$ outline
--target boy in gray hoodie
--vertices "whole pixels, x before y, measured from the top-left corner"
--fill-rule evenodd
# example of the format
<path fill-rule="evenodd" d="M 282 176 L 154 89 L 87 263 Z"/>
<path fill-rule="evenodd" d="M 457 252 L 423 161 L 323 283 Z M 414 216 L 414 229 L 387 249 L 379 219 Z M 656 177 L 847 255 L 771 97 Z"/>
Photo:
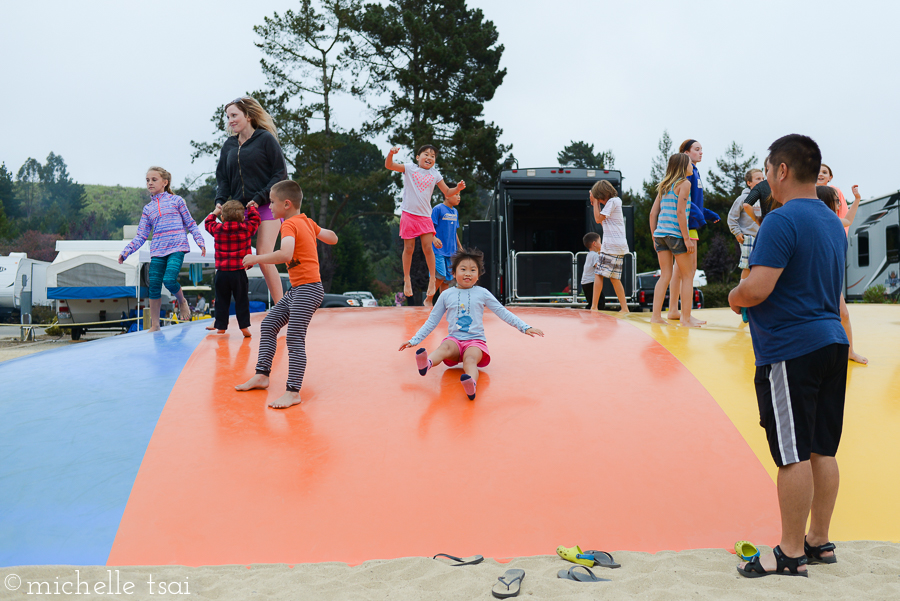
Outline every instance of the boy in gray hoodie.
<path fill-rule="evenodd" d="M 744 211 L 744 204 L 745 200 L 755 186 L 765 179 L 761 169 L 750 169 L 745 176 L 745 181 L 748 187 L 744 189 L 740 195 L 734 202 L 727 216 L 728 227 L 741 246 L 741 255 L 739 267 L 742 271 L 741 280 L 745 279 L 749 274 L 749 260 L 759 225 Z M 746 323 L 746 309 L 742 309 L 742 315 Z"/>

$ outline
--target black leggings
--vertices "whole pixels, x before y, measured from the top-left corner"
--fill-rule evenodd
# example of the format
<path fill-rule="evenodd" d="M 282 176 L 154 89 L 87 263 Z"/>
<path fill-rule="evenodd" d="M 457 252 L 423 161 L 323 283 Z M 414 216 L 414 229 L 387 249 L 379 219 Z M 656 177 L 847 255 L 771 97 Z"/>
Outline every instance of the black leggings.
<path fill-rule="evenodd" d="M 228 325 L 231 301 L 233 296 L 235 304 L 235 311 L 240 329 L 249 328 L 250 324 L 249 295 L 249 284 L 246 271 L 242 269 L 237 271 L 229 271 L 217 270 L 215 277 L 216 307 L 215 327 L 219 330 L 226 330 Z"/>

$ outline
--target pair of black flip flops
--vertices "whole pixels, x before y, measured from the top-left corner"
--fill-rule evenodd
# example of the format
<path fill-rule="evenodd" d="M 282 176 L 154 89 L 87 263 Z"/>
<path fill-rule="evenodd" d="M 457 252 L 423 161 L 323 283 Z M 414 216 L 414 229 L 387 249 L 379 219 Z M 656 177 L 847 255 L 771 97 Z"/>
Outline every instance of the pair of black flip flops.
<path fill-rule="evenodd" d="M 506 571 L 504 575 L 498 578 L 498 582 L 492 589 L 492 595 L 497 598 L 503 599 L 517 596 L 521 589 L 521 584 L 526 572 L 520 569 L 511 569 Z M 455 563 L 449 564 L 454 567 L 480 564 L 484 560 L 483 556 L 478 555 L 468 558 L 462 558 L 443 553 L 440 553 L 432 557 L 435 559 L 442 557 L 449 559 Z"/>

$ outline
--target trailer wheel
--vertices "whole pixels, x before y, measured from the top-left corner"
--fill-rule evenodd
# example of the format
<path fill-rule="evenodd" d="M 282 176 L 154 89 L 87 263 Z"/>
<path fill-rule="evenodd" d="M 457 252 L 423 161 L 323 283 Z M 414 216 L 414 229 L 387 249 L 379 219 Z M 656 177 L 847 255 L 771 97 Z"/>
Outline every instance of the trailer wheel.
<path fill-rule="evenodd" d="M 81 338 L 82 332 L 83 331 L 79 328 L 72 328 L 71 331 L 71 337 L 73 341 L 77 341 Z"/>

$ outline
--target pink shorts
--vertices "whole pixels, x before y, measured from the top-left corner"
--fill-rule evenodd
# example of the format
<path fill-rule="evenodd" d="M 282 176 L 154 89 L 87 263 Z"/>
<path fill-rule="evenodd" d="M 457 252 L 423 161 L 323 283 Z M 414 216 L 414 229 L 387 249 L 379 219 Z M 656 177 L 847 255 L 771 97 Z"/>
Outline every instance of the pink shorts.
<path fill-rule="evenodd" d="M 273 215 L 271 209 L 271 204 L 266 204 L 257 208 L 261 221 L 267 221 L 276 219 Z"/>
<path fill-rule="evenodd" d="M 402 211 L 401 216 L 399 234 L 402 239 L 414 239 L 424 234 L 435 234 L 436 232 L 434 225 L 430 217 L 416 215 Z"/>
<path fill-rule="evenodd" d="M 487 366 L 491 360 L 488 348 L 485 341 L 479 340 L 459 340 L 452 337 L 447 337 L 442 342 L 449 340 L 457 344 L 459 351 L 460 361 L 455 361 L 447 359 L 444 360 L 444 364 L 451 367 L 457 365 L 462 359 L 466 350 L 471 347 L 479 348 L 483 354 L 481 361 L 476 366 L 482 368 Z"/>

